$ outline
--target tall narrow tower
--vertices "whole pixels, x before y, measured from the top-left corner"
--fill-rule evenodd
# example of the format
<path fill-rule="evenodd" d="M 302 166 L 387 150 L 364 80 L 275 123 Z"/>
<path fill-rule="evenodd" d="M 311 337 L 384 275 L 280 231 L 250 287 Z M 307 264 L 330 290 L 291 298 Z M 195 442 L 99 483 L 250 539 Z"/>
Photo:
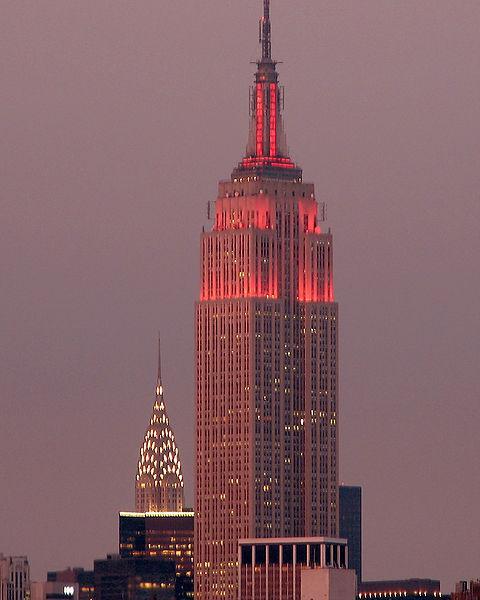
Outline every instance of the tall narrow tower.
<path fill-rule="evenodd" d="M 220 181 L 212 230 L 201 235 L 201 295 L 196 307 L 196 453 L 195 584 L 198 600 L 236 599 L 239 538 L 337 535 L 338 524 L 337 449 L 337 391 L 338 387 L 337 346 L 338 308 L 334 301 L 332 234 L 321 230 L 321 212 L 315 199 L 313 184 L 303 183 L 301 170 L 288 155 L 282 116 L 283 96 L 271 50 L 270 2 L 265 0 L 260 26 L 262 55 L 259 61 L 251 94 L 251 125 L 246 155 L 234 170 L 229 181 Z"/>
<path fill-rule="evenodd" d="M 182 512 L 184 505 L 184 484 L 181 464 L 173 430 L 171 429 L 165 406 L 161 369 L 161 358 L 160 339 L 159 337 L 158 360 L 158 371 L 153 412 L 140 451 L 135 484 L 135 491 L 136 511 L 140 513 L 161 512 Z"/>

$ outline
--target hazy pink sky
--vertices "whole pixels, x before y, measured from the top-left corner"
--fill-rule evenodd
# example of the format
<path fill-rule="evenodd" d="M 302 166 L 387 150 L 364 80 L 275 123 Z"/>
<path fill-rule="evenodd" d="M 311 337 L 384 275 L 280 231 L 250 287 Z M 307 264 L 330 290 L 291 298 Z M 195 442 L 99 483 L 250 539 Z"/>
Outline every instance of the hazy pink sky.
<path fill-rule="evenodd" d="M 260 0 L 184 0 L 180 2 L 109 0 L 2 0 L 0 24 L 0 485 L 0 552 L 28 554 L 36 578 L 68 565 L 91 566 L 93 560 L 117 549 L 117 510 L 133 508 L 133 484 L 138 449 L 153 404 L 157 329 L 163 333 L 166 398 L 184 461 L 189 501 L 193 499 L 193 306 L 197 295 L 199 236 L 219 179 L 227 178 L 246 147 L 248 94 L 256 56 Z M 479 306 L 480 284 L 480 3 L 476 0 L 272 0 L 274 52 L 286 90 L 286 126 L 292 155 L 304 168 L 305 181 L 315 181 L 318 199 L 328 203 L 328 223 L 335 235 L 337 297 L 341 312 L 341 474 L 343 481 L 364 486 L 364 573 L 366 578 L 440 577 L 447 593 L 456 579 L 480 576 L 480 329 Z"/>

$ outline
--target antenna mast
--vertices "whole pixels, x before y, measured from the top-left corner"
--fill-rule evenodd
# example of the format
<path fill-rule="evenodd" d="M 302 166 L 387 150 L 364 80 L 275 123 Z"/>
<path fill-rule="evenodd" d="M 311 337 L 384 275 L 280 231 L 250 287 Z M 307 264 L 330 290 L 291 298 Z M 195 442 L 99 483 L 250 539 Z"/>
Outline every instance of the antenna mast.
<path fill-rule="evenodd" d="M 264 0 L 264 14 L 260 21 L 260 42 L 262 46 L 262 61 L 268 60 L 267 61 L 271 60 L 271 33 L 270 10 L 270 0 Z"/>

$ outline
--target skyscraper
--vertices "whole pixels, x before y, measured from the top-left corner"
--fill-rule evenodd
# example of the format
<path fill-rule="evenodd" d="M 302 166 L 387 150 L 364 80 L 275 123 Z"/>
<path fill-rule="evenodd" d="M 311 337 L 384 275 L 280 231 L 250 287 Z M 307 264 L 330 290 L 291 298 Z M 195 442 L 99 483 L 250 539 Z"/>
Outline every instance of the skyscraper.
<path fill-rule="evenodd" d="M 135 485 L 136 510 L 141 513 L 158 512 L 182 512 L 184 505 L 184 484 L 181 464 L 174 434 L 171 428 L 167 414 L 164 399 L 164 391 L 162 381 L 160 340 L 159 338 L 158 359 L 158 371 L 153 412 L 140 450 Z"/>
<path fill-rule="evenodd" d="M 220 181 L 212 230 L 202 234 L 200 298 L 196 306 L 196 463 L 195 586 L 198 599 L 237 598 L 238 539 L 301 536 L 336 536 L 338 531 L 337 342 L 338 307 L 334 300 L 332 234 L 321 230 L 322 211 L 316 202 L 313 184 L 303 182 L 302 171 L 288 155 L 282 115 L 283 95 L 271 49 L 270 1 L 264 0 L 264 12 L 261 22 L 261 54 L 250 96 L 250 131 L 246 154 L 227 181 Z"/>

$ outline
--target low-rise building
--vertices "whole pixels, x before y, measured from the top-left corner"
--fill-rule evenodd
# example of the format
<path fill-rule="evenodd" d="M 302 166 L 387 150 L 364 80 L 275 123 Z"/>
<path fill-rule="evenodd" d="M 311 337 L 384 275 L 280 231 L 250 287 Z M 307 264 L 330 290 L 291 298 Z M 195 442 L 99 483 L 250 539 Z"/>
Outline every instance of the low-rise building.
<path fill-rule="evenodd" d="M 390 599 L 401 598 L 404 600 L 418 600 L 423 599 L 430 600 L 439 599 L 442 595 L 440 589 L 440 581 L 428 579 L 408 579 L 404 580 L 391 580 L 365 581 L 358 584 L 358 600 L 374 600 L 378 598 Z"/>
<path fill-rule="evenodd" d="M 27 557 L 23 556 L 5 556 L 0 553 L 0 600 L 29 600 L 30 596 L 30 569 Z"/>
<path fill-rule="evenodd" d="M 480 600 L 480 579 L 469 581 L 461 581 L 457 583 L 455 587 L 455 591 L 451 595 L 451 600 Z"/>
<path fill-rule="evenodd" d="M 47 573 L 47 581 L 43 582 L 33 582 L 31 587 L 32 591 L 32 596 L 31 600 L 94 600 L 93 571 L 87 571 L 80 567 L 72 568 L 69 567 L 60 571 L 51 571 Z"/>
<path fill-rule="evenodd" d="M 239 600 L 355 600 L 356 573 L 348 568 L 348 551 L 346 539 L 318 537 L 304 538 L 260 539 L 239 540 Z"/>
<path fill-rule="evenodd" d="M 177 585 L 175 569 L 175 564 L 171 561 L 165 561 L 155 558 L 122 558 L 116 554 L 101 560 L 95 560 L 94 567 L 95 600 L 177 600 Z"/>

